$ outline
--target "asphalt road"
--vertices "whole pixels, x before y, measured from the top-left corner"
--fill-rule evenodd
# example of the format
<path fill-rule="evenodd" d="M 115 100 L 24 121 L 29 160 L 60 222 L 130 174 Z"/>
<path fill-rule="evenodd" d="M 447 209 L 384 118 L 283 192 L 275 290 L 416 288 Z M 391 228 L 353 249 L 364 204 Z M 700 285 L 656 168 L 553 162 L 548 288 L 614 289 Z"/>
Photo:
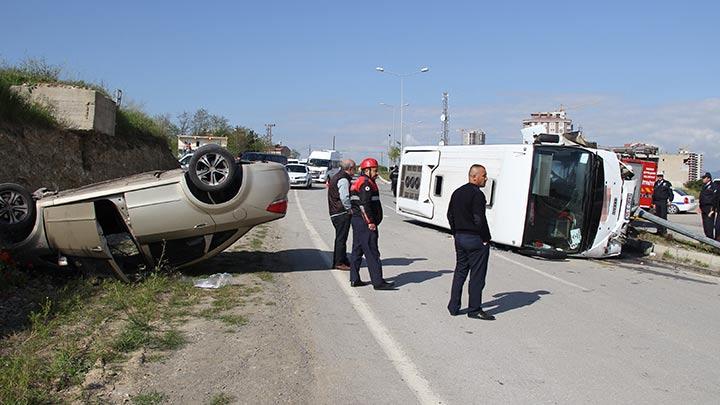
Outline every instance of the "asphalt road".
<path fill-rule="evenodd" d="M 334 232 L 327 215 L 326 190 L 319 187 L 311 190 L 291 190 L 288 217 L 273 224 L 283 231 L 278 254 L 284 256 L 302 332 L 316 348 L 312 403 L 652 403 L 716 403 L 720 395 L 720 315 L 720 289 L 717 278 L 633 262 L 577 260 L 554 262 L 537 260 L 493 248 L 484 299 L 487 311 L 497 316 L 496 322 L 449 316 L 446 308 L 454 265 L 453 241 L 449 233 L 406 220 L 389 208 L 379 231 L 385 277 L 398 283 L 398 291 L 375 291 L 370 287 L 349 288 L 348 272 L 328 269 Z M 392 197 L 384 185 L 383 204 L 392 208 Z M 361 269 L 362 279 L 369 280 L 366 268 Z"/>

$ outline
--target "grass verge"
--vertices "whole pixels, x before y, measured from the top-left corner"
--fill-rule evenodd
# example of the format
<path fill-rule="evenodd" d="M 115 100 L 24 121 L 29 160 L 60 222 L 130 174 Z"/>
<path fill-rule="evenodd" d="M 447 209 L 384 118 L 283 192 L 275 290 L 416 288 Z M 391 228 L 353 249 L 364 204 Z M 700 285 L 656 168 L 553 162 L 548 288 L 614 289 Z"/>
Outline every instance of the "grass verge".
<path fill-rule="evenodd" d="M 196 303 L 208 292 L 196 288 L 176 275 L 156 273 L 141 282 L 131 285 L 112 280 L 96 282 L 88 279 L 77 278 L 67 283 L 53 299 L 40 300 L 39 308 L 29 314 L 27 327 L 18 329 L 0 341 L 0 403 L 54 403 L 68 401 L 66 388 L 82 384 L 87 373 L 95 364 L 120 363 L 132 352 L 141 349 L 158 352 L 178 349 L 185 344 L 185 336 L 171 323 L 186 314 L 176 309 Z"/>

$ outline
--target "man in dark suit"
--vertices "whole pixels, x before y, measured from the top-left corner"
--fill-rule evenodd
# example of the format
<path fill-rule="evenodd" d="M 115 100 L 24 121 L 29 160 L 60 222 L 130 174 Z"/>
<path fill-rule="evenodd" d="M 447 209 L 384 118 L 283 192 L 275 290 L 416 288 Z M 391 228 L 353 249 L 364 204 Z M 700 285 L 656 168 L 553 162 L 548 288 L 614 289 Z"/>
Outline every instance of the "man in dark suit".
<path fill-rule="evenodd" d="M 716 213 L 715 209 L 717 196 L 717 191 L 713 183 L 711 174 L 707 171 L 702 177 L 703 185 L 700 192 L 699 199 L 699 206 L 701 213 L 704 233 L 706 237 L 713 239 L 715 238 L 714 232 L 715 224 L 714 224 Z"/>
<path fill-rule="evenodd" d="M 667 220 L 667 204 L 673 200 L 672 184 L 668 181 L 664 179 L 664 172 L 657 173 L 657 179 L 654 185 L 652 200 L 655 210 L 655 215 L 663 219 Z M 657 225 L 657 235 L 666 235 L 667 232 L 664 226 Z"/>
<path fill-rule="evenodd" d="M 453 278 L 450 301 L 447 308 L 452 316 L 458 315 L 460 309 L 462 288 L 469 273 L 469 294 L 468 317 L 477 319 L 492 320 L 496 318 L 482 310 L 482 291 L 485 285 L 489 254 L 489 244 L 491 237 L 485 213 L 486 209 L 486 198 L 480 188 L 484 187 L 487 181 L 487 173 L 484 166 L 477 164 L 470 167 L 468 178 L 468 183 L 460 187 L 453 192 L 449 205 L 447 216 L 455 242 L 456 258 L 456 265 Z"/>

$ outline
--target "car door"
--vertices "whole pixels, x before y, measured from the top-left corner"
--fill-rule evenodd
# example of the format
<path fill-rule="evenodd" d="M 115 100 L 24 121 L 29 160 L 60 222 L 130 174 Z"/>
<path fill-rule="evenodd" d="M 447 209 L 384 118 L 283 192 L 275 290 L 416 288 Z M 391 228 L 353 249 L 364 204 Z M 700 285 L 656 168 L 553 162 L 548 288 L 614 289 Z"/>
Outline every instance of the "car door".
<path fill-rule="evenodd" d="M 103 259 L 113 259 L 101 228 L 96 220 L 95 206 L 93 202 L 84 202 L 65 205 L 48 207 L 44 209 L 44 215 L 47 239 L 50 246 L 65 255 L 70 256 Z"/>

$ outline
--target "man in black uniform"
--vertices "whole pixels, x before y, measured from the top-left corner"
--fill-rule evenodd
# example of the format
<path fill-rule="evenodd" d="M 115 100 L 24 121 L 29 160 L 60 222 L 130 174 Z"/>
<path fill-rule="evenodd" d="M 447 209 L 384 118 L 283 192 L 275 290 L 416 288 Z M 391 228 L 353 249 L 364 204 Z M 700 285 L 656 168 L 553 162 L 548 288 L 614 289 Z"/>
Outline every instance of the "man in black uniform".
<path fill-rule="evenodd" d="M 663 219 L 667 220 L 667 205 L 673 199 L 672 184 L 668 181 L 664 179 L 664 174 L 661 172 L 657 174 L 657 179 L 655 183 L 652 197 L 652 201 L 655 208 L 655 215 Z M 657 235 L 666 235 L 666 228 L 657 224 Z"/>
<path fill-rule="evenodd" d="M 396 196 L 397 183 L 398 177 L 398 167 L 399 166 L 395 165 L 390 172 L 390 176 L 392 192 L 394 197 Z"/>
<path fill-rule="evenodd" d="M 348 255 L 346 251 L 347 240 L 350 228 L 351 216 L 351 206 L 349 193 L 353 175 L 356 167 L 354 160 L 343 160 L 340 164 L 340 170 L 328 181 L 328 203 L 330 218 L 336 232 L 335 237 L 333 259 L 333 264 L 335 269 L 344 270 L 350 270 Z"/>
<path fill-rule="evenodd" d="M 372 284 L 375 290 L 394 290 L 394 283 L 384 280 L 378 245 L 378 226 L 383 218 L 382 206 L 380 202 L 379 192 L 375 180 L 378 174 L 378 164 L 376 159 L 367 158 L 362 161 L 360 166 L 361 174 L 351 187 L 350 194 L 352 215 L 353 243 L 351 257 L 350 282 L 352 287 L 360 287 L 368 284 L 360 279 L 359 271 L 363 255 L 365 256 Z"/>
<path fill-rule="evenodd" d="M 464 284 L 469 272 L 469 294 L 468 317 L 477 319 L 492 320 L 496 318 L 482 310 L 482 291 L 485 285 L 489 255 L 489 244 L 491 237 L 486 217 L 486 198 L 480 188 L 485 186 L 487 179 L 487 172 L 483 165 L 471 165 L 468 176 L 468 183 L 456 189 L 453 193 L 449 204 L 447 216 L 455 242 L 456 256 L 456 265 L 454 273 L 448 310 L 452 316 L 458 315 L 461 304 L 461 295 Z"/>
<path fill-rule="evenodd" d="M 711 174 L 707 171 L 702 177 L 703 184 L 699 198 L 699 205 L 701 213 L 704 233 L 709 238 L 714 239 L 714 224 L 716 213 L 715 208 L 717 196 L 717 192 L 718 192 L 713 183 Z"/>

